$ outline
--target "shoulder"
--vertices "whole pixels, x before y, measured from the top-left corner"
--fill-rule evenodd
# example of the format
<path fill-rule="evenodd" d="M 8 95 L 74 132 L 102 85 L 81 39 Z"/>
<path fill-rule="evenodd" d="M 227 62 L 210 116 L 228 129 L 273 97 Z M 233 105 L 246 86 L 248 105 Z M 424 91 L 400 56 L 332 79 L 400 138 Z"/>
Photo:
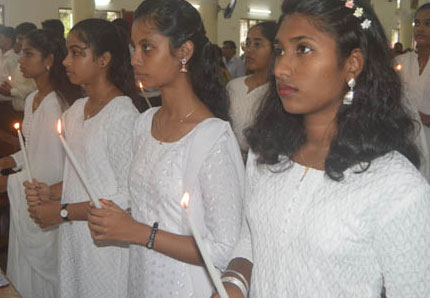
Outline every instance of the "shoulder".
<path fill-rule="evenodd" d="M 246 87 L 245 81 L 248 76 L 242 76 L 244 77 L 239 77 L 231 80 L 229 81 L 226 87 L 228 91 L 236 91 L 240 89 L 244 89 L 245 85 Z"/>
<path fill-rule="evenodd" d="M 110 109 L 113 114 L 112 116 L 115 117 L 115 114 L 121 117 L 127 116 L 128 115 L 131 117 L 135 117 L 139 114 L 130 97 L 126 96 L 120 96 L 113 98 L 110 104 Z"/>
<path fill-rule="evenodd" d="M 34 98 L 38 91 L 39 90 L 35 90 L 29 94 L 26 98 L 25 102 L 26 106 L 32 105 Z"/>
<path fill-rule="evenodd" d="M 137 118 L 135 122 L 133 132 L 134 130 L 134 135 L 139 135 L 144 131 L 142 130 L 150 128 L 152 125 L 152 121 L 154 114 L 158 111 L 160 107 L 153 107 L 140 114 Z"/>
<path fill-rule="evenodd" d="M 417 54 L 413 51 L 409 51 L 405 53 L 397 56 L 395 59 L 398 63 L 404 63 L 409 60 L 411 59 L 415 59 L 417 56 Z"/>
<path fill-rule="evenodd" d="M 76 100 L 64 113 L 64 116 L 65 118 L 70 117 L 74 117 L 71 115 L 74 115 L 78 113 L 83 113 L 84 106 L 88 99 L 88 97 L 84 97 L 86 98 L 81 98 Z"/>

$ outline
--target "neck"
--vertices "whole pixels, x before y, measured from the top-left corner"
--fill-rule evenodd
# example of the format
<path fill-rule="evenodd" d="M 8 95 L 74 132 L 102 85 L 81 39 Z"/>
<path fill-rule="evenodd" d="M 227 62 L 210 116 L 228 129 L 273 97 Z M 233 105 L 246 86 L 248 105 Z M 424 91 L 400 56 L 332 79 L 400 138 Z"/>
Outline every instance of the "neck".
<path fill-rule="evenodd" d="M 306 142 L 303 146 L 308 146 L 314 148 L 319 148 L 322 150 L 327 149 L 327 152 L 330 146 L 334 136 L 337 130 L 336 125 L 335 118 L 328 118 L 323 116 L 319 117 L 317 116 L 313 117 L 309 116 L 305 116 L 304 122 L 306 133 Z"/>
<path fill-rule="evenodd" d="M 419 57 L 429 57 L 430 53 L 430 47 L 418 46 L 417 47 L 417 52 Z"/>
<path fill-rule="evenodd" d="M 42 75 L 34 79 L 39 93 L 46 95 L 53 91 L 54 89 L 51 82 L 50 81 L 48 72 L 47 72 Z"/>
<path fill-rule="evenodd" d="M 106 76 L 100 76 L 95 78 L 92 82 L 83 85 L 88 95 L 90 102 L 97 103 L 101 103 L 109 101 L 115 97 L 123 94 L 115 85 L 108 80 Z"/>
<path fill-rule="evenodd" d="M 178 78 L 173 82 L 166 86 L 160 88 L 161 93 L 162 105 L 162 109 L 168 118 L 175 119 L 179 119 L 186 115 L 198 105 L 202 104 L 193 90 L 189 76 L 185 74 L 180 74 Z"/>
<path fill-rule="evenodd" d="M 254 81 L 255 82 L 257 87 L 262 85 L 266 83 L 268 80 L 268 68 L 264 68 L 266 69 L 256 70 L 251 76 Z"/>

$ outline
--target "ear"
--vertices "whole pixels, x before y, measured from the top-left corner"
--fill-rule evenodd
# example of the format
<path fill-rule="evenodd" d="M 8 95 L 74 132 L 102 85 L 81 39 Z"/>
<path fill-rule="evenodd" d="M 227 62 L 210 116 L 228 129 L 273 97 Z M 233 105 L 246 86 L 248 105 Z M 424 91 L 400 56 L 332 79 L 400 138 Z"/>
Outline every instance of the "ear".
<path fill-rule="evenodd" d="M 96 62 L 97 64 L 100 68 L 104 68 L 108 67 L 110 63 L 112 58 L 112 54 L 109 52 L 105 52 L 99 57 L 98 57 Z"/>
<path fill-rule="evenodd" d="M 184 58 L 188 61 L 190 60 L 193 54 L 194 50 L 194 43 L 189 40 L 187 40 L 177 51 L 177 55 L 178 55 L 180 59 Z"/>
<path fill-rule="evenodd" d="M 360 74 L 363 68 L 364 60 L 363 54 L 360 49 L 356 48 L 351 52 L 350 56 L 346 59 L 345 63 L 344 68 L 346 72 L 346 82 L 353 78 L 356 79 Z"/>
<path fill-rule="evenodd" d="M 54 56 L 53 54 L 49 54 L 45 59 L 45 66 L 52 67 L 54 62 Z"/>

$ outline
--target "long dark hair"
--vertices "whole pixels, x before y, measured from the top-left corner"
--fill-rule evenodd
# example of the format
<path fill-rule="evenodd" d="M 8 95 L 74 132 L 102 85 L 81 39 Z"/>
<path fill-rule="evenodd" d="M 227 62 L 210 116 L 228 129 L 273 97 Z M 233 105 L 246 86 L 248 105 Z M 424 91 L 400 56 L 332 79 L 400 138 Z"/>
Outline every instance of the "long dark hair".
<path fill-rule="evenodd" d="M 170 42 L 171 53 L 182 46 L 188 40 L 194 44 L 194 52 L 188 64 L 188 70 L 190 74 L 193 90 L 203 103 L 205 103 L 215 116 L 228 121 L 228 115 L 229 103 L 226 90 L 220 81 L 218 65 L 218 52 L 215 45 L 211 44 L 206 35 L 205 29 L 199 13 L 191 4 L 184 0 L 146 0 L 141 3 L 135 12 L 135 21 L 144 21 L 148 20 L 153 23 L 161 34 L 169 38 Z"/>
<path fill-rule="evenodd" d="M 138 110 L 142 111 L 142 101 L 139 95 L 136 87 L 129 49 L 127 36 L 115 25 L 105 20 L 92 18 L 84 20 L 78 23 L 71 29 L 70 33 L 74 33 L 80 40 L 90 47 L 95 57 L 99 57 L 108 51 L 111 55 L 111 60 L 107 78 L 125 95 L 130 97 Z"/>
<path fill-rule="evenodd" d="M 27 33 L 24 38 L 30 45 L 41 53 L 42 58 L 47 58 L 51 53 L 53 56 L 53 64 L 50 68 L 49 73 L 49 80 L 53 86 L 54 90 L 61 100 L 65 101 L 69 106 L 77 99 L 83 97 L 84 93 L 82 87 L 72 84 L 67 77 L 66 70 L 62 62 L 65 58 L 67 54 L 65 43 L 65 39 L 62 37 L 58 37 L 55 33 L 50 30 L 40 29 L 36 29 Z"/>
<path fill-rule="evenodd" d="M 401 82 L 393 67 L 392 59 L 386 38 L 382 27 L 372 8 L 366 0 L 354 0 L 355 5 L 363 8 L 364 14 L 362 18 L 358 18 L 353 15 L 353 10 L 345 6 L 345 1 L 335 0 L 287 0 L 283 3 L 280 23 L 286 15 L 297 13 L 308 16 L 322 30 L 333 36 L 337 44 L 338 60 L 341 66 L 354 49 L 360 49 L 364 57 L 363 70 L 357 79 L 353 104 L 349 106 L 345 105 L 339 108 L 336 119 L 337 125 L 337 133 L 333 139 L 325 163 L 325 172 L 333 180 L 342 180 L 346 169 L 356 164 L 361 164 L 363 172 L 368 169 L 372 160 L 389 152 L 395 150 L 407 157 L 417 168 L 420 163 L 418 151 L 412 140 L 416 137 L 416 126 L 401 103 Z M 303 115 L 293 115 L 284 110 L 276 90 L 276 82 L 272 75 L 270 92 L 254 124 L 246 133 L 250 146 L 258 155 L 258 163 L 273 165 L 282 161 L 281 155 L 289 158 L 285 165 L 286 170 L 294 154 L 306 141 L 306 134 L 303 122 Z M 364 19 L 371 20 L 369 29 L 363 29 L 361 24 Z"/>

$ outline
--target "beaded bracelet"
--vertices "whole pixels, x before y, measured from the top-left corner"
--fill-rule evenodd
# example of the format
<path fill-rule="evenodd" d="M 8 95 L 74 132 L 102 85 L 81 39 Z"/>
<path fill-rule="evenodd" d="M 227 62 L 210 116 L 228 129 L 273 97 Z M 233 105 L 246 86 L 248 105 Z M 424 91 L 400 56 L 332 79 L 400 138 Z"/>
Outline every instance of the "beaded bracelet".
<path fill-rule="evenodd" d="M 237 276 L 238 277 L 239 277 L 245 286 L 247 293 L 249 290 L 249 286 L 248 282 L 244 276 L 245 275 L 243 275 L 239 272 L 235 270 L 229 269 L 228 269 L 224 271 L 224 274 L 229 273 L 230 273 Z"/>
<path fill-rule="evenodd" d="M 222 277 L 221 281 L 226 283 L 230 283 L 234 285 L 239 288 L 244 298 L 248 297 L 248 292 L 243 282 L 239 279 L 233 276 L 225 276 L 223 277 Z"/>
<path fill-rule="evenodd" d="M 149 249 L 153 249 L 154 246 L 154 242 L 156 234 L 158 230 L 158 222 L 154 222 L 148 242 L 146 243 L 146 247 Z"/>

